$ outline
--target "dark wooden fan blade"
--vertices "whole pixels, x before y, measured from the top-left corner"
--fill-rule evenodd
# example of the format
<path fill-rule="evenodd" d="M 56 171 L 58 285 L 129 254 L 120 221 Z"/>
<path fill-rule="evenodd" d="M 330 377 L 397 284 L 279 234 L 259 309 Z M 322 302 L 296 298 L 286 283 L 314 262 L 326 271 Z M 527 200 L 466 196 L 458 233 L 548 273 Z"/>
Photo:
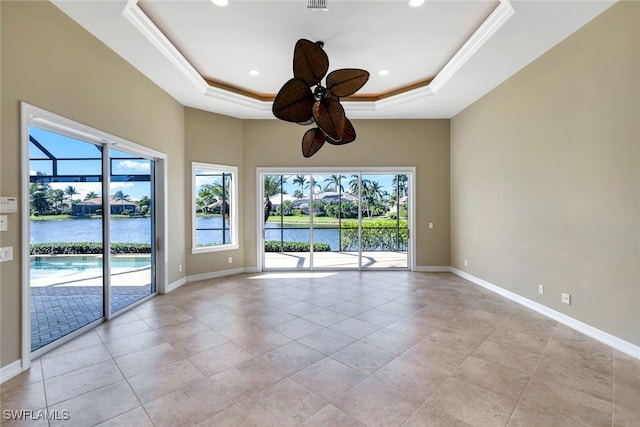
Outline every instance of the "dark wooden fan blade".
<path fill-rule="evenodd" d="M 324 145 L 325 139 L 325 134 L 318 128 L 314 128 L 308 130 L 304 135 L 302 141 L 302 151 L 305 158 L 311 157 L 314 154 Z"/>
<path fill-rule="evenodd" d="M 316 101 L 313 106 L 313 117 L 318 126 L 326 135 L 329 138 L 335 142 L 338 142 L 342 140 L 344 131 L 346 116 L 343 108 L 339 102 L 331 99 L 326 98 L 319 101 Z"/>
<path fill-rule="evenodd" d="M 304 126 L 310 125 L 314 123 L 315 122 L 312 116 L 311 118 L 306 121 L 302 122 L 297 122 L 297 124 Z"/>
<path fill-rule="evenodd" d="M 345 123 L 343 135 L 342 139 L 339 141 L 334 141 L 331 139 L 327 139 L 327 142 L 334 145 L 344 145 L 354 141 L 356 139 L 356 135 L 355 130 L 352 124 L 349 119 L 345 118 Z"/>
<path fill-rule="evenodd" d="M 293 67 L 294 77 L 304 80 L 310 87 L 318 84 L 328 71 L 329 63 L 328 57 L 320 45 L 305 39 L 299 39 L 295 46 L 294 52 Z"/>
<path fill-rule="evenodd" d="M 297 78 L 293 78 L 285 83 L 276 96 L 272 106 L 272 111 L 275 117 L 290 122 L 301 123 L 309 121 L 312 117 L 313 106 L 315 99 L 309 87 L 305 81 Z"/>
<path fill-rule="evenodd" d="M 359 69 L 340 69 L 332 72 L 327 76 L 327 91 L 339 97 L 349 96 L 353 94 L 361 88 L 369 79 L 369 74 L 367 71 Z"/>

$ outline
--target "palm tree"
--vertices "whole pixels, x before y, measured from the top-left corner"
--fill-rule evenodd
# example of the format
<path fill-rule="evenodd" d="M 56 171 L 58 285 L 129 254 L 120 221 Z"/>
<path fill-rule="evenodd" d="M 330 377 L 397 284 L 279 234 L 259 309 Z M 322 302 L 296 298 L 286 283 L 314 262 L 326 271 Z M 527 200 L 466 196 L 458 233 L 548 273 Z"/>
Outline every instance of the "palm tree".
<path fill-rule="evenodd" d="M 56 214 L 57 214 L 61 213 L 59 211 L 60 205 L 64 200 L 64 191 L 60 189 L 50 189 L 48 192 L 47 197 L 49 201 L 53 204 L 55 208 Z"/>
<path fill-rule="evenodd" d="M 359 191 L 359 176 L 357 175 L 351 175 L 351 179 L 350 179 L 348 184 L 350 193 L 355 196 L 359 196 L 360 192 Z"/>
<path fill-rule="evenodd" d="M 383 188 L 378 181 L 372 181 L 366 180 L 366 186 L 365 184 L 365 180 L 363 180 L 363 201 L 366 201 L 369 217 L 371 217 L 375 208 L 378 208 L 382 206 L 384 200 L 388 193 Z"/>
<path fill-rule="evenodd" d="M 328 183 L 327 188 L 331 188 L 332 189 L 327 191 L 343 192 L 344 191 L 344 187 L 341 183 L 341 179 L 346 179 L 346 176 L 342 175 L 337 175 L 333 174 L 335 175 L 330 175 L 329 177 L 325 178 L 323 182 L 327 182 Z"/>
<path fill-rule="evenodd" d="M 113 200 L 120 201 L 122 205 L 122 209 L 120 213 L 122 213 L 125 211 L 124 206 L 125 201 L 129 201 L 131 200 L 129 195 L 125 194 L 120 190 L 117 190 L 112 196 Z"/>
<path fill-rule="evenodd" d="M 203 184 L 198 191 L 198 197 L 197 204 L 206 211 L 206 206 L 215 203 L 221 196 L 222 191 L 222 187 L 218 182 L 213 184 Z"/>
<path fill-rule="evenodd" d="M 88 200 L 93 199 L 99 197 L 99 196 L 96 192 L 92 191 L 89 191 L 85 196 L 84 200 Z"/>
<path fill-rule="evenodd" d="M 408 175 L 402 174 L 404 175 L 395 175 L 392 181 L 393 188 L 393 192 L 398 195 L 399 198 L 407 196 L 408 186 Z"/>
<path fill-rule="evenodd" d="M 144 195 L 139 199 L 138 204 L 140 208 L 140 213 L 144 214 L 148 213 L 150 208 L 151 200 L 148 196 Z"/>
<path fill-rule="evenodd" d="M 264 194 L 266 197 L 270 197 L 276 194 L 280 193 L 287 194 L 287 191 L 283 189 L 281 184 L 284 184 L 288 178 L 286 178 L 281 175 L 269 175 L 264 177 Z"/>
<path fill-rule="evenodd" d="M 69 200 L 73 203 L 73 196 L 77 194 L 81 194 L 76 190 L 76 188 L 72 186 L 68 186 L 64 189 L 64 193 L 67 197 L 68 195 Z"/>
<path fill-rule="evenodd" d="M 319 192 L 323 191 L 321 184 L 318 181 L 314 180 L 313 181 L 313 187 L 314 193 L 316 193 L 315 189 L 319 190 Z"/>
<path fill-rule="evenodd" d="M 292 182 L 296 185 L 299 185 L 300 189 L 302 193 L 305 188 L 308 188 L 308 181 L 306 176 L 304 175 L 296 175 Z"/>
<path fill-rule="evenodd" d="M 40 215 L 44 214 L 48 210 L 49 202 L 47 196 L 50 189 L 48 184 L 43 184 L 39 182 L 35 182 L 30 185 L 30 196 L 31 212 L 35 211 Z"/>

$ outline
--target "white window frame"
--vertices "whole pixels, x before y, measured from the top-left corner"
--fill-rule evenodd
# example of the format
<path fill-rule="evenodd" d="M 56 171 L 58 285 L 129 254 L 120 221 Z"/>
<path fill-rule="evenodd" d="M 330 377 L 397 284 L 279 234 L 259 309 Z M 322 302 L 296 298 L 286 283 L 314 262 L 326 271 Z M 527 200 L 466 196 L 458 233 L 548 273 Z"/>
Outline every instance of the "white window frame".
<path fill-rule="evenodd" d="M 264 197 L 263 176 L 268 175 L 322 175 L 338 173 L 356 173 L 360 175 L 383 174 L 407 174 L 409 178 L 409 216 L 409 243 L 408 266 L 407 270 L 416 272 L 416 241 L 415 237 L 416 223 L 416 166 L 378 167 L 355 167 L 256 167 L 256 229 L 260 230 L 256 237 L 256 270 L 260 272 L 264 271 L 264 212 L 263 203 Z M 374 270 L 364 270 L 359 266 L 358 271 L 376 271 Z"/>
<path fill-rule="evenodd" d="M 191 191 L 192 195 L 192 200 L 191 204 L 192 208 L 192 246 L 191 250 L 192 254 L 196 254 L 239 249 L 239 244 L 238 231 L 239 227 L 238 218 L 238 201 L 239 197 L 238 190 L 238 167 L 234 166 L 196 162 L 192 162 L 192 169 L 191 173 L 192 181 Z M 196 201 L 197 197 L 196 190 L 196 170 L 204 170 L 216 173 L 226 173 L 231 174 L 230 197 L 230 236 L 231 242 L 226 244 L 203 246 L 197 246 L 196 211 Z"/>

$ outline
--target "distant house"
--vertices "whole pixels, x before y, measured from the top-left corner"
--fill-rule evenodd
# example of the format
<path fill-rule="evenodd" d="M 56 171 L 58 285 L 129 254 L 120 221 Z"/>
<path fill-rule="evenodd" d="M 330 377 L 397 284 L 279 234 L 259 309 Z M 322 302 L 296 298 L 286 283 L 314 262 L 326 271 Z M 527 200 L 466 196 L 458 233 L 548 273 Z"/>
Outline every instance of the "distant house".
<path fill-rule="evenodd" d="M 99 211 L 103 212 L 102 197 L 98 197 L 96 198 L 90 199 L 75 203 L 72 207 L 72 215 L 77 216 L 88 216 L 97 214 Z M 139 206 L 136 201 L 123 201 L 114 199 L 110 199 L 109 202 L 111 214 L 120 214 L 125 211 L 132 212 L 139 212 Z"/>
<path fill-rule="evenodd" d="M 341 193 L 335 192 L 322 192 L 314 195 L 314 199 L 334 204 L 341 202 L 357 202 L 358 198 L 350 194 L 342 192 Z"/>
<path fill-rule="evenodd" d="M 269 198 L 270 201 L 272 206 L 271 210 L 276 212 L 277 207 L 281 205 L 283 202 L 288 201 L 292 201 L 297 200 L 289 194 L 285 194 L 279 193 L 275 195 L 274 195 Z"/>

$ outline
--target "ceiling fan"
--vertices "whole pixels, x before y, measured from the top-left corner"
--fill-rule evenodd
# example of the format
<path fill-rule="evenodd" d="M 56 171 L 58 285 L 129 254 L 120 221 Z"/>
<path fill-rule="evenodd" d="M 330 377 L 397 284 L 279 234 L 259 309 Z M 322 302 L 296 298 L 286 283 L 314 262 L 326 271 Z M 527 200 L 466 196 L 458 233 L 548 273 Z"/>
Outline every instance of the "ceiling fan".
<path fill-rule="evenodd" d="M 355 129 L 345 115 L 344 109 L 340 103 L 340 98 L 354 94 L 369 80 L 369 73 L 365 70 L 349 68 L 335 70 L 327 75 L 325 86 L 320 83 L 328 70 L 329 64 L 328 56 L 323 49 L 324 43 L 320 41 L 314 42 L 304 39 L 299 39 L 294 47 L 293 70 L 294 77 L 285 83 L 276 96 L 272 108 L 274 116 L 285 121 L 306 125 L 315 123 L 317 127 L 307 130 L 302 139 L 302 150 L 304 157 L 312 157 L 326 142 L 336 145 L 343 145 L 356 140 Z"/>

